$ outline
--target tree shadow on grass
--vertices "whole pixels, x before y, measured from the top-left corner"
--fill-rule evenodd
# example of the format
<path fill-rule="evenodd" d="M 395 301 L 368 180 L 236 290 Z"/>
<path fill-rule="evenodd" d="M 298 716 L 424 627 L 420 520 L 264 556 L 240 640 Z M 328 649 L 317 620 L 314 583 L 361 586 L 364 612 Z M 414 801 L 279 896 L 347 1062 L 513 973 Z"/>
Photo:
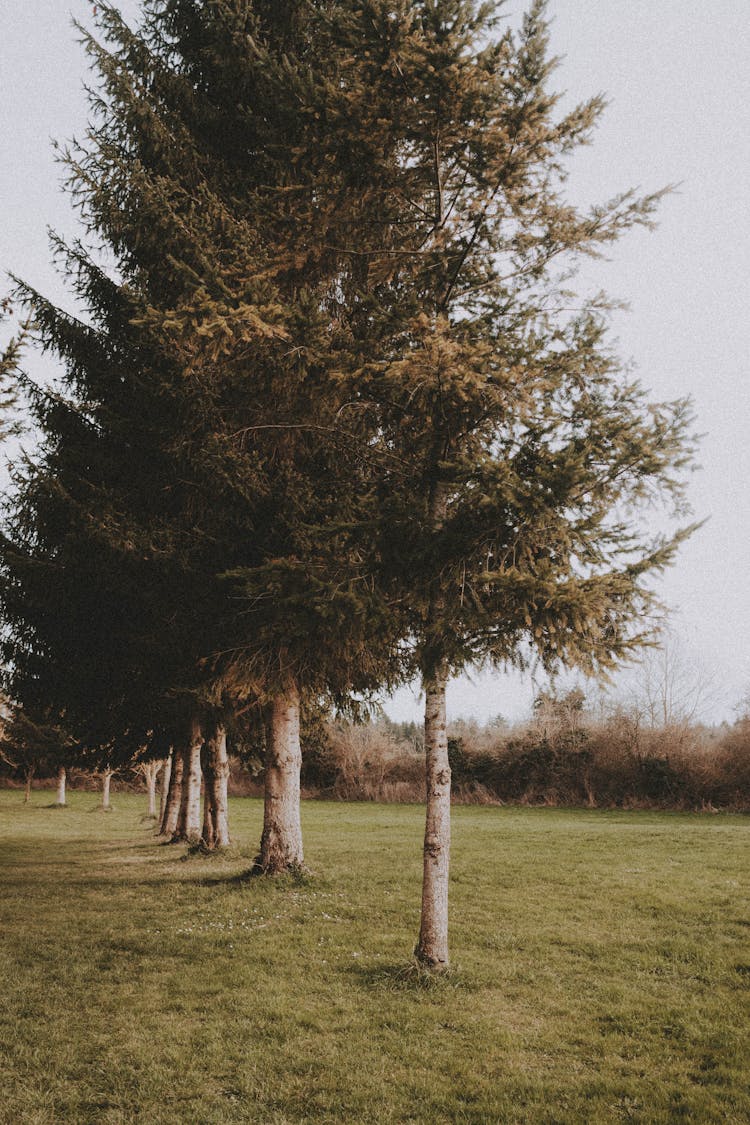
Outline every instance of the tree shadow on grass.
<path fill-rule="evenodd" d="M 348 971 L 362 985 L 371 989 L 417 995 L 431 994 L 438 995 L 457 989 L 475 991 L 477 987 L 458 966 L 439 972 L 434 972 L 419 964 L 414 957 L 408 961 L 385 964 L 360 964 L 352 966 Z"/>
<path fill-rule="evenodd" d="M 264 870 L 254 861 L 251 866 L 238 873 L 227 873 L 223 875 L 212 875 L 195 881 L 201 886 L 210 886 L 233 885 L 237 887 L 260 886 L 268 886 L 279 890 L 309 887 L 315 883 L 315 875 L 308 868 L 301 868 L 282 873 L 270 874 Z M 210 860 L 224 858 L 247 860 L 247 855 L 234 849 L 224 849 L 217 852 L 202 853 L 202 857 Z"/>
<path fill-rule="evenodd" d="M 194 880 L 195 885 L 202 888 L 216 888 L 225 887 L 240 890 L 249 886 L 251 882 L 246 872 L 240 873 L 227 873 L 223 875 L 213 875 L 200 878 Z"/>

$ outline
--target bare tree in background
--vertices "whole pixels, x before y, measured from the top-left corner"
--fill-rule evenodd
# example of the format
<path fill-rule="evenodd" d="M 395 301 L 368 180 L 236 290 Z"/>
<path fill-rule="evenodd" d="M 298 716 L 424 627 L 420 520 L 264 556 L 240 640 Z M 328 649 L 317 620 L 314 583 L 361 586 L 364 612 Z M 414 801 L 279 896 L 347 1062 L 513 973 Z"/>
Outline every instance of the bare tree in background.
<path fill-rule="evenodd" d="M 659 645 L 647 651 L 636 667 L 635 682 L 630 694 L 631 707 L 638 715 L 642 723 L 653 728 L 663 727 L 686 732 L 690 726 L 703 720 L 711 706 L 721 699 L 721 689 L 715 673 L 710 671 L 689 652 L 671 629 L 665 628 L 662 632 Z"/>

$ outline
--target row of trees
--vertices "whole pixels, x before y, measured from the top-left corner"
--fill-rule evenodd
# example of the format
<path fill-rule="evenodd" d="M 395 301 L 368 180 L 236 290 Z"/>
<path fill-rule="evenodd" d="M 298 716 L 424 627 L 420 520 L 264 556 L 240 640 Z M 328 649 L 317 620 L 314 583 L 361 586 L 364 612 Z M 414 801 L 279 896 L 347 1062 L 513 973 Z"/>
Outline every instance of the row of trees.
<path fill-rule="evenodd" d="M 562 196 L 569 155 L 587 141 L 604 104 L 600 97 L 563 114 L 553 93 L 543 1 L 535 0 L 519 31 L 501 28 L 497 4 L 443 0 L 146 0 L 138 30 L 129 29 L 113 4 L 97 4 L 99 37 L 81 30 L 96 78 L 86 139 L 60 153 L 85 235 L 80 243 L 52 242 L 80 312 L 63 311 L 21 280 L 17 285 L 40 344 L 62 360 L 59 386 L 25 385 L 38 436 L 37 447 L 17 464 L 0 547 L 7 694 L 36 722 L 62 725 L 85 751 L 111 763 L 175 750 L 169 801 L 185 810 L 184 835 L 198 834 L 201 752 L 214 844 L 226 843 L 226 731 L 265 738 L 265 811 L 259 866 L 272 873 L 304 863 L 299 814 L 300 708 L 322 703 L 352 712 L 375 693 L 418 674 L 424 688 L 427 807 L 419 960 L 434 968 L 446 967 L 450 781 L 445 715 L 446 680 L 469 665 L 529 661 L 601 671 L 642 643 L 653 598 L 647 580 L 670 561 L 685 531 L 652 540 L 638 529 L 637 506 L 660 497 L 681 506 L 681 471 L 692 455 L 687 403 L 652 405 L 606 344 L 607 300 L 572 297 L 568 283 L 577 258 L 598 253 L 632 226 L 650 223 L 659 197 L 625 194 L 581 212 Z"/>

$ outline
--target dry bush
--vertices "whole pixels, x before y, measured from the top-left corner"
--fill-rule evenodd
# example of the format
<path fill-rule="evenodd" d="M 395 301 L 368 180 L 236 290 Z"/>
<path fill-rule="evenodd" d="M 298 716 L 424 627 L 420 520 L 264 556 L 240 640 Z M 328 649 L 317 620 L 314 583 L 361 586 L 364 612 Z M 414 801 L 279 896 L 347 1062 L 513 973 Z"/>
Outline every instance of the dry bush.
<path fill-rule="evenodd" d="M 543 698 L 531 721 L 494 737 L 494 745 L 458 737 L 449 742 L 456 796 L 460 801 L 493 801 L 523 804 L 691 810 L 711 809 L 744 810 L 750 807 L 750 716 L 723 734 L 699 724 L 676 721 L 652 726 L 638 709 L 619 706 L 597 717 L 586 711 L 579 692 L 559 700 Z"/>
<path fill-rule="evenodd" d="M 364 724 L 336 723 L 329 732 L 330 745 L 329 760 L 335 767 L 336 779 L 332 787 L 332 796 L 346 800 L 420 800 L 422 795 L 423 759 L 406 745 L 394 741 L 383 724 Z"/>
<path fill-rule="evenodd" d="M 732 808 L 741 811 L 750 811 L 750 715 L 745 714 L 720 739 L 717 746 L 710 779 L 713 786 L 712 803 L 718 807 Z"/>

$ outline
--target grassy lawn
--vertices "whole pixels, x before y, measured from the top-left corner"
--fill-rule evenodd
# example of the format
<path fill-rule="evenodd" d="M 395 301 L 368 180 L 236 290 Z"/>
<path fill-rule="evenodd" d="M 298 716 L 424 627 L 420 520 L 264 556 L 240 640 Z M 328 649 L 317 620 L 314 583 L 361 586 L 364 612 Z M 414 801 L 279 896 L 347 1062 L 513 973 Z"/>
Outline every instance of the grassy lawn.
<path fill-rule="evenodd" d="M 456 970 L 435 985 L 405 971 L 418 926 L 422 813 L 419 807 L 306 803 L 303 812 L 307 858 L 315 874 L 301 882 L 241 881 L 260 835 L 261 803 L 235 799 L 230 813 L 239 851 L 220 859 L 184 858 L 184 849 L 155 844 L 143 797 L 115 795 L 112 814 L 95 811 L 96 795 L 73 792 L 64 811 L 47 807 L 53 795 L 37 792 L 25 808 L 19 792 L 0 792 L 0 1121 L 30 1125 L 65 1122 L 221 1123 L 252 1122 L 440 1123 L 750 1121 L 750 901 L 750 821 L 737 817 L 456 807 L 452 891 L 452 950 Z"/>

